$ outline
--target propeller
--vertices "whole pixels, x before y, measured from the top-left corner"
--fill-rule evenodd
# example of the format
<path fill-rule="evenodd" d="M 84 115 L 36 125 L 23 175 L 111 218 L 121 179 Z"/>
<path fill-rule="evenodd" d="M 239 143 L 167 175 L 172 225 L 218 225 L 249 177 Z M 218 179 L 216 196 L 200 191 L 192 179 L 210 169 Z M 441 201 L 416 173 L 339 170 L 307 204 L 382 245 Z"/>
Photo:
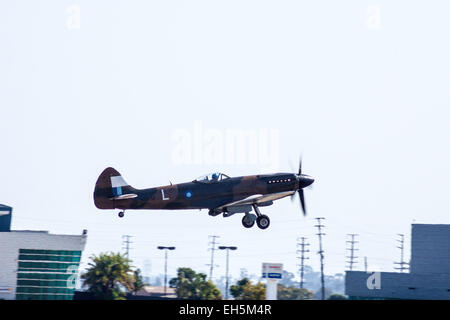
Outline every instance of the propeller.
<path fill-rule="evenodd" d="M 303 189 L 298 189 L 297 191 L 299 195 L 301 206 L 303 213 L 303 214 L 305 217 L 307 213 L 306 208 L 304 194 Z"/>
<path fill-rule="evenodd" d="M 299 167 L 297 176 L 298 186 L 299 186 L 297 192 L 299 196 L 301 209 L 303 213 L 305 217 L 307 213 L 304 194 L 303 189 L 304 188 L 310 185 L 314 182 L 313 178 L 307 175 L 303 175 L 302 172 L 302 159 L 300 156 L 299 163 Z M 292 195 L 291 198 L 292 202 L 294 199 L 294 195 Z"/>

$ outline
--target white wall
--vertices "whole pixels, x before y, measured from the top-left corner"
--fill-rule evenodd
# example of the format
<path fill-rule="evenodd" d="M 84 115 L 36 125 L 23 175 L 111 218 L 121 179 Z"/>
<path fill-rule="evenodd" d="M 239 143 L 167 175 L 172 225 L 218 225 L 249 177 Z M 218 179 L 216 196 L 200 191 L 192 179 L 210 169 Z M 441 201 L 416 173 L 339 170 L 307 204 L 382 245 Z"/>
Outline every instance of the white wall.
<path fill-rule="evenodd" d="M 17 275 L 19 249 L 33 249 L 56 250 L 79 250 L 83 251 L 87 240 L 87 235 L 59 235 L 49 234 L 45 232 L 27 231 L 12 231 L 10 232 L 0 232 L 0 299 L 15 299 L 15 295 Z"/>

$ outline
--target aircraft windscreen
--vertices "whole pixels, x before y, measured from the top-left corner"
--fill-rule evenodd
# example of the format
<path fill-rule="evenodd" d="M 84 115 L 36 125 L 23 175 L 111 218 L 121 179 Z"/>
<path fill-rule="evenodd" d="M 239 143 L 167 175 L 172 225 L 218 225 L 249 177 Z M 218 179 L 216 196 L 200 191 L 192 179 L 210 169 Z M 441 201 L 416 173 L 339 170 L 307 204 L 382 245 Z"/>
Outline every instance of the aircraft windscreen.
<path fill-rule="evenodd" d="M 225 179 L 229 179 L 230 177 L 222 173 L 216 172 L 215 173 L 211 173 L 206 175 L 201 176 L 194 180 L 194 181 L 208 183 L 220 181 Z"/>

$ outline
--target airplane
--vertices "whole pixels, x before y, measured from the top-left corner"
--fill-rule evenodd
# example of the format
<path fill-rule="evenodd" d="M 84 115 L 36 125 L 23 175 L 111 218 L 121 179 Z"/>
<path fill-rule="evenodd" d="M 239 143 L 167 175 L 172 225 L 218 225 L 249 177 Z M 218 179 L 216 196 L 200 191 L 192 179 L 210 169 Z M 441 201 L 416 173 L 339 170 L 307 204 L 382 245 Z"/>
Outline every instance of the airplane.
<path fill-rule="evenodd" d="M 254 226 L 255 222 L 260 229 L 269 228 L 270 220 L 268 216 L 261 214 L 259 207 L 271 206 L 274 201 L 289 196 L 294 197 L 296 192 L 298 193 L 303 214 L 306 215 L 306 209 L 303 188 L 310 186 L 315 181 L 312 177 L 302 173 L 302 161 L 300 160 L 298 173 L 285 173 L 265 174 L 235 177 L 230 177 L 223 173 L 218 172 L 202 176 L 190 182 L 143 189 L 135 189 L 127 183 L 118 171 L 111 167 L 106 168 L 100 175 L 96 183 L 93 196 L 95 206 L 99 209 L 121 209 L 117 216 L 124 217 L 125 210 L 150 209 L 176 210 L 181 209 L 207 209 L 210 216 L 224 215 L 222 217 L 229 217 L 237 213 L 244 213 L 242 223 L 245 228 L 250 228 Z M 254 214 L 250 213 L 253 208 Z"/>

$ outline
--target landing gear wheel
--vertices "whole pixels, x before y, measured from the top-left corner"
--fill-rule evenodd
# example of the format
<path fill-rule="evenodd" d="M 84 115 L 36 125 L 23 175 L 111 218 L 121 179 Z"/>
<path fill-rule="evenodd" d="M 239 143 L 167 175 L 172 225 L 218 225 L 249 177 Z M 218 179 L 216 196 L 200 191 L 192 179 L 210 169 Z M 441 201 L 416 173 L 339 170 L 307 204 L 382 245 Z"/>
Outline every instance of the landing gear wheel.
<path fill-rule="evenodd" d="M 270 224 L 270 220 L 268 216 L 265 215 L 261 215 L 257 217 L 256 222 L 257 224 L 260 229 L 264 229 L 268 228 Z"/>
<path fill-rule="evenodd" d="M 120 218 L 124 217 L 124 211 L 120 211 L 118 214 L 118 215 Z"/>
<path fill-rule="evenodd" d="M 242 223 L 245 228 L 249 228 L 253 227 L 255 223 L 255 219 L 251 216 L 246 214 L 243 218 L 242 221 Z"/>

